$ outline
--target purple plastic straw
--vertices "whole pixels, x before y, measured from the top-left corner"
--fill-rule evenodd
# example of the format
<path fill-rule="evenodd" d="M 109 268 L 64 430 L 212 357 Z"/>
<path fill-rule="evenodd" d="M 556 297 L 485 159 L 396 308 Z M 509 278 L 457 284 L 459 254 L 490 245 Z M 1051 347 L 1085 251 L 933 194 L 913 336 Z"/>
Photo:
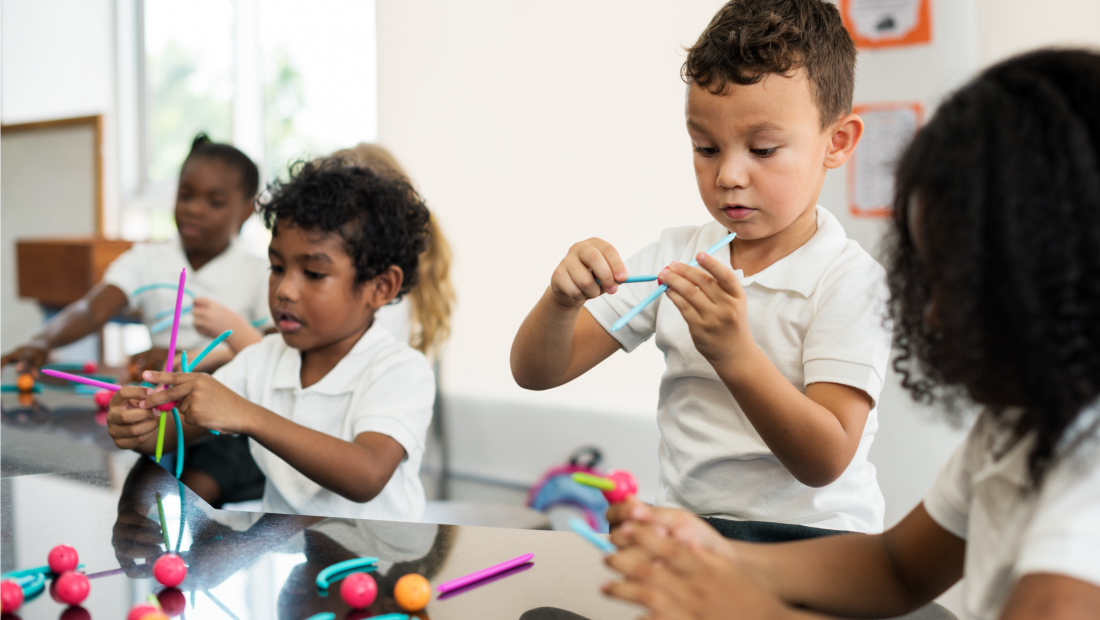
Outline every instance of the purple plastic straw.
<path fill-rule="evenodd" d="M 85 377 L 51 369 L 41 369 L 41 373 L 54 377 L 95 387 L 106 389 L 112 391 L 118 391 L 121 386 Z"/>
<path fill-rule="evenodd" d="M 530 562 L 534 558 L 533 554 L 528 553 L 508 561 L 479 571 L 463 577 L 443 583 L 437 586 L 437 592 L 444 593 L 469 585 L 498 574 L 520 565 Z"/>

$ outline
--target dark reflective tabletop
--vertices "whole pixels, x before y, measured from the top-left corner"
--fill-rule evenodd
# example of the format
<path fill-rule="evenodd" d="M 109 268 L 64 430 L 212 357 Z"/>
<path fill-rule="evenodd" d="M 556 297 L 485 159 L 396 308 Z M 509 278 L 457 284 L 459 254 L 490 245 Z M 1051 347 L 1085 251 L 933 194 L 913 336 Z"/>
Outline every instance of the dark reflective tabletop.
<path fill-rule="evenodd" d="M 333 611 L 337 618 L 360 618 L 400 611 L 393 599 L 393 585 L 400 576 L 414 571 L 429 578 L 434 596 L 419 618 L 562 620 L 634 618 L 636 609 L 607 600 L 598 589 L 612 574 L 603 566 L 600 552 L 573 533 L 293 516 L 212 509 L 155 462 L 116 450 L 95 418 L 94 407 L 89 396 L 46 392 L 37 395 L 37 408 L 18 404 L 16 394 L 3 394 L 0 500 L 4 572 L 44 565 L 49 549 L 63 542 L 77 549 L 91 584 L 91 593 L 80 609 L 68 609 L 45 593 L 17 612 L 25 620 L 44 618 L 123 619 L 132 605 L 155 593 L 173 617 L 302 620 L 322 611 Z M 375 576 L 380 596 L 369 609 L 355 613 L 341 600 L 336 585 L 326 597 L 319 594 L 314 581 L 321 569 L 341 561 L 366 555 L 381 558 Z M 496 580 L 442 599 L 433 590 L 442 583 L 527 553 L 534 553 L 534 563 Z M 178 551 L 189 565 L 186 580 L 176 589 L 164 589 L 151 576 L 153 561 L 168 550 Z"/>

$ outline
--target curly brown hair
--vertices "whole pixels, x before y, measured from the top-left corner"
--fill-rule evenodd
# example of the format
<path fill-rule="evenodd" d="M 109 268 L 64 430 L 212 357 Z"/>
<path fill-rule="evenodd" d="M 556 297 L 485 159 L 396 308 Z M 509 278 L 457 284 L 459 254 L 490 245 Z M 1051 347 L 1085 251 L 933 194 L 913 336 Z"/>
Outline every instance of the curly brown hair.
<path fill-rule="evenodd" d="M 789 75 L 801 68 L 806 68 L 811 93 L 819 110 L 822 130 L 851 111 L 855 76 L 856 48 L 844 25 L 838 9 L 832 4 L 823 0 L 731 0 L 720 9 L 694 45 L 687 49 L 687 58 L 681 69 L 681 76 L 685 82 L 706 88 L 715 94 L 724 93 L 730 83 L 745 85 L 755 84 L 770 74 Z"/>

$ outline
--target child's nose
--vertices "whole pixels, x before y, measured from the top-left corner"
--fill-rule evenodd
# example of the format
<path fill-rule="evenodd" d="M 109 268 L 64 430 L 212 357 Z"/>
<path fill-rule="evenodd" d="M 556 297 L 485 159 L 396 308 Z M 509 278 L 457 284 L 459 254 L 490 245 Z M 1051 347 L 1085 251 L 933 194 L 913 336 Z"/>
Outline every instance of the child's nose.
<path fill-rule="evenodd" d="M 719 164 L 718 175 L 716 181 L 717 185 L 723 188 L 729 189 L 745 187 L 747 182 L 745 168 L 737 157 L 730 156 L 722 159 Z"/>

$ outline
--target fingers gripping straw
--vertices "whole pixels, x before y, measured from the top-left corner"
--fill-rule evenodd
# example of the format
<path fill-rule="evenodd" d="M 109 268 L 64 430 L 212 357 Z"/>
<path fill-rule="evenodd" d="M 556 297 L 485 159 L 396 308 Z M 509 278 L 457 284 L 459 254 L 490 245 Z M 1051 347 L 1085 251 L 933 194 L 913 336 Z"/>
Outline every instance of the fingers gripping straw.
<path fill-rule="evenodd" d="M 610 332 L 616 332 L 627 324 L 651 303 L 663 294 L 669 287 L 665 284 L 661 284 L 654 291 L 635 306 L 614 323 L 611 328 Z M 730 243 L 736 237 L 736 233 L 730 233 L 707 250 L 705 254 L 712 255 L 720 249 Z M 698 261 L 694 258 L 688 265 L 692 267 L 698 266 Z"/>
<path fill-rule="evenodd" d="M 178 332 L 186 279 L 186 269 L 182 269 L 177 293 L 174 316 L 165 370 L 166 373 L 172 373 Z M 161 413 L 159 423 L 155 457 L 158 462 L 162 458 L 165 432 L 167 420 L 167 413 L 177 406 L 175 402 L 169 402 L 156 406 Z M 182 444 L 182 436 L 176 440 Z M 181 449 L 182 445 L 176 448 Z"/>

